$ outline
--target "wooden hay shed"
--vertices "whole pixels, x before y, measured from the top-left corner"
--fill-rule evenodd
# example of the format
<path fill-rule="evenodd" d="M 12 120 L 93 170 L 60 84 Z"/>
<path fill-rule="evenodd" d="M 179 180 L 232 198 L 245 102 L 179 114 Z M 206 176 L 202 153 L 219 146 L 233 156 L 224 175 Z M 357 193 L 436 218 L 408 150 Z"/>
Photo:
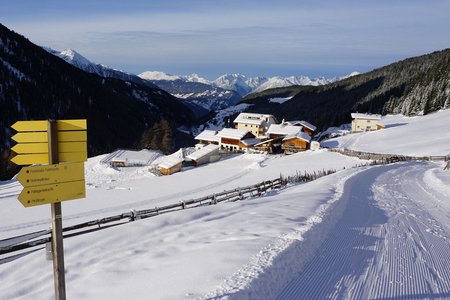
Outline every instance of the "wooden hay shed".
<path fill-rule="evenodd" d="M 172 174 L 180 171 L 182 167 L 183 159 L 176 157 L 165 157 L 162 163 L 159 164 L 158 167 L 160 171 L 163 175 L 170 175 Z"/>

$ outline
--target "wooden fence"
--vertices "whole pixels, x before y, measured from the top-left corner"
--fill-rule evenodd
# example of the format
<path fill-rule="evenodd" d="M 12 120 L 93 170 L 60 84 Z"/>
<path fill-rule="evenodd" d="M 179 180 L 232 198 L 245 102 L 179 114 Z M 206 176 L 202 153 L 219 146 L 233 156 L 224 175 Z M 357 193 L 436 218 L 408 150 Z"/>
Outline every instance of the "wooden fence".
<path fill-rule="evenodd" d="M 385 154 L 365 152 L 352 150 L 344 148 L 328 148 L 329 151 L 336 152 L 340 153 L 347 156 L 356 157 L 367 160 L 373 160 L 378 161 L 381 163 L 390 163 L 402 161 L 418 160 L 427 161 L 450 161 L 450 155 L 444 156 L 410 156 L 391 154 Z"/>
<path fill-rule="evenodd" d="M 254 185 L 244 187 L 212 194 L 205 197 L 181 201 L 176 203 L 164 206 L 141 210 L 133 210 L 117 215 L 86 222 L 70 226 L 63 228 L 64 238 L 75 236 L 123 224 L 137 220 L 156 216 L 165 213 L 207 205 L 212 205 L 224 202 L 231 202 L 255 197 L 259 197 L 269 191 L 279 189 L 284 185 L 288 183 L 281 175 L 280 178 L 264 181 Z M 51 241 L 51 230 L 43 230 L 22 235 L 0 240 L 0 255 L 6 254 L 46 244 Z M 0 263 L 11 260 L 8 258 L 2 258 Z"/>
<path fill-rule="evenodd" d="M 337 172 L 334 170 L 323 170 L 311 173 L 302 173 L 298 172 L 294 175 L 286 176 L 280 175 L 280 177 L 272 180 L 263 181 L 257 184 L 216 193 L 204 197 L 193 199 L 180 201 L 173 204 L 141 210 L 135 210 L 117 215 L 86 222 L 70 226 L 63 228 L 64 238 L 71 237 L 104 229 L 138 220 L 156 216 L 161 214 L 208 205 L 214 205 L 223 202 L 232 202 L 252 198 L 259 197 L 268 192 L 279 189 L 289 184 L 303 183 L 315 180 L 319 178 Z M 51 241 L 51 230 L 43 230 L 2 240 L 0 240 L 0 255 L 4 255 L 10 253 L 18 251 L 22 251 L 26 249 L 43 245 Z M 0 264 L 9 261 L 25 253 L 4 258 L 0 258 Z"/>

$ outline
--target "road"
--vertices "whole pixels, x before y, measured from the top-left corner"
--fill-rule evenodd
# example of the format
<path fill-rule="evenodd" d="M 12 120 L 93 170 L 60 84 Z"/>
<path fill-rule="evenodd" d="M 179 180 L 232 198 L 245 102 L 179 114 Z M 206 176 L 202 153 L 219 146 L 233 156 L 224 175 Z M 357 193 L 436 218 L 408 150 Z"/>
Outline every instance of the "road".
<path fill-rule="evenodd" d="M 348 204 L 341 218 L 315 253 L 315 255 L 279 293 L 277 299 L 450 299 L 450 254 L 449 209 L 450 194 L 432 192 L 423 178 L 436 166 L 424 163 L 406 163 L 368 169 L 348 180 L 345 187 Z"/>

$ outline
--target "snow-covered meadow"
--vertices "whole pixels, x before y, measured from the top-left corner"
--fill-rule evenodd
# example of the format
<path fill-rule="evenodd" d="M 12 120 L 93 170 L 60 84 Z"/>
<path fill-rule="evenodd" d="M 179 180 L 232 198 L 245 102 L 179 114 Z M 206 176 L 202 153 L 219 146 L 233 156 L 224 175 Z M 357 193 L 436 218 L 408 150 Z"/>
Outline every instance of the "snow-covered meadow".
<path fill-rule="evenodd" d="M 365 299 L 372 298 L 395 299 L 401 297 L 448 298 L 450 287 L 450 171 L 443 169 L 444 163 L 410 162 L 383 166 L 352 168 L 367 162 L 319 149 L 289 156 L 256 154 L 232 155 L 212 164 L 187 168 L 171 176 L 156 177 L 148 171 L 149 167 L 112 168 L 102 163 L 106 155 L 88 159 L 86 167 L 87 199 L 63 202 L 63 222 L 65 226 L 137 209 L 150 208 L 202 196 L 229 189 L 299 172 L 335 169 L 336 173 L 305 184 L 290 185 L 280 190 L 270 192 L 263 197 L 178 211 L 75 237 L 65 239 L 66 286 L 68 299 L 215 299 L 219 298 L 246 299 Z M 40 250 L 9 262 L 0 264 L 0 299 L 53 299 L 52 262 L 45 260 L 45 250 Z M 444 111 L 429 116 L 419 117 L 401 126 L 386 126 L 382 139 L 399 141 L 396 146 L 380 143 L 375 132 L 359 134 L 358 141 L 371 141 L 382 152 L 408 154 L 410 144 L 402 145 L 398 136 L 414 136 L 419 127 L 430 128 L 422 138 L 421 153 L 431 155 L 446 151 L 450 140 L 440 128 L 449 128 L 450 118 L 440 117 L 450 112 Z M 48 228 L 50 221 L 50 209 L 47 205 L 24 209 L 16 198 L 21 189 L 16 180 L 0 183 L 0 239 Z M 441 138 L 444 134 L 437 152 L 432 142 Z M 337 139 L 336 146 L 343 139 L 350 139 L 351 135 Z"/>
<path fill-rule="evenodd" d="M 439 155 L 450 155 L 450 132 L 449 128 L 450 118 L 450 110 L 448 109 L 423 116 L 407 117 L 400 115 L 389 115 L 382 117 L 380 124 L 384 125 L 386 129 L 370 132 L 352 134 L 328 140 L 322 143 L 324 147 L 341 148 L 346 148 L 354 150 L 377 153 L 398 154 L 416 156 Z"/>

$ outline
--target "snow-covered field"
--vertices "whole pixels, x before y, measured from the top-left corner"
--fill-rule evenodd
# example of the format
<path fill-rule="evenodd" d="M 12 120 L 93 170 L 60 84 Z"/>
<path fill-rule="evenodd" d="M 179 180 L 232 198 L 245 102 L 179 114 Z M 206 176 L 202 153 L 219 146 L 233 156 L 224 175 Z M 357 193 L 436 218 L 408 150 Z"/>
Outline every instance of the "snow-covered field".
<path fill-rule="evenodd" d="M 386 129 L 371 132 L 357 133 L 331 139 L 322 143 L 323 147 L 346 148 L 354 150 L 376 153 L 399 154 L 415 156 L 438 155 L 450 155 L 450 132 L 449 128 L 450 120 L 450 108 L 424 116 L 408 117 L 400 115 L 390 115 L 382 117 L 380 124 L 384 125 Z"/>
<path fill-rule="evenodd" d="M 63 202 L 63 222 L 65 226 L 129 211 L 163 205 L 252 184 L 297 172 L 335 169 L 339 172 L 308 183 L 293 185 L 271 192 L 260 198 L 183 210 L 71 238 L 65 240 L 66 287 L 68 299 L 215 299 L 220 298 L 243 299 L 450 299 L 450 171 L 443 169 L 444 163 L 409 162 L 383 166 L 351 168 L 366 162 L 320 149 L 289 156 L 256 154 L 232 155 L 215 163 L 195 168 L 191 167 L 171 176 L 157 177 L 148 172 L 148 167 L 111 168 L 101 163 L 108 155 L 91 158 L 86 164 L 87 199 Z M 0 299 L 53 299 L 52 262 L 45 260 L 45 250 L 40 250 L 0 265 Z M 49 228 L 50 207 L 46 206 L 23 208 L 16 198 L 21 186 L 14 180 L 0 183 L 0 239 Z M 429 126 L 427 140 L 440 139 L 441 131 L 434 133 L 435 123 L 422 121 L 431 116 L 416 117 L 405 125 L 388 128 L 383 132 L 401 128 L 404 135 L 411 135 L 410 129 Z M 444 111 L 434 115 L 440 127 L 449 128 L 450 118 L 437 118 Z M 434 143 L 420 148 L 426 155 L 435 150 Z M 398 144 L 396 152 L 406 154 L 410 146 Z M 389 144 L 379 150 L 392 151 Z M 449 137 L 440 144 L 450 144 Z M 362 136 L 378 136 L 373 133 L 366 133 Z"/>

